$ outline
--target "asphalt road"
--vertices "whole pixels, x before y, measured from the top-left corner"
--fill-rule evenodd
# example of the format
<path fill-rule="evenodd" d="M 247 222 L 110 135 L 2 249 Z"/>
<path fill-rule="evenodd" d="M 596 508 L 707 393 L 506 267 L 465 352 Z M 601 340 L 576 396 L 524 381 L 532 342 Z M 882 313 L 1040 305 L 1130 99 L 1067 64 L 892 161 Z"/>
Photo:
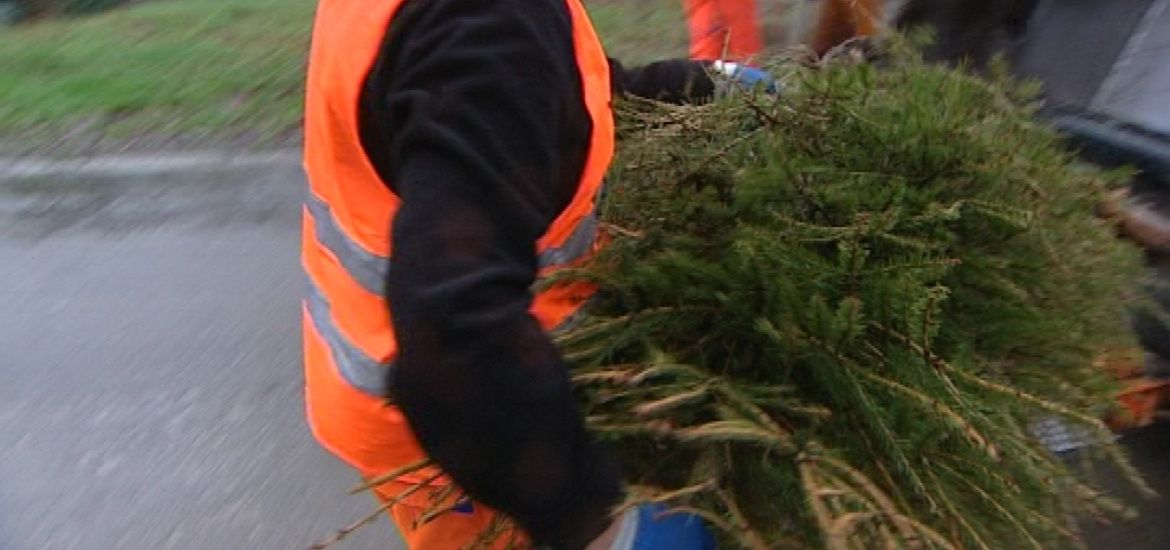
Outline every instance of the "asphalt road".
<path fill-rule="evenodd" d="M 199 160 L 177 174 L 168 173 L 166 161 L 140 171 L 133 162 L 109 166 L 83 177 L 54 173 L 54 165 L 25 167 L 24 180 L 0 179 L 0 550 L 203 549 L 302 549 L 372 509 L 369 497 L 344 494 L 355 476 L 314 444 L 302 419 L 298 294 L 302 284 L 297 265 L 298 212 L 303 179 L 295 162 L 237 166 Z M 360 550 L 401 548 L 389 522 L 382 520 L 336 548 Z"/>
<path fill-rule="evenodd" d="M 1162 420 L 1150 426 L 1129 431 L 1123 434 L 1120 441 L 1128 453 L 1134 466 L 1141 472 L 1144 478 L 1161 496 L 1154 498 L 1143 498 L 1116 469 L 1106 466 L 1096 470 L 1092 479 L 1096 486 L 1107 489 L 1111 495 L 1122 499 L 1134 508 L 1137 516 L 1132 520 L 1119 520 L 1107 525 L 1086 524 L 1086 531 L 1090 550 L 1162 550 L 1170 547 L 1170 459 L 1170 420 Z"/>

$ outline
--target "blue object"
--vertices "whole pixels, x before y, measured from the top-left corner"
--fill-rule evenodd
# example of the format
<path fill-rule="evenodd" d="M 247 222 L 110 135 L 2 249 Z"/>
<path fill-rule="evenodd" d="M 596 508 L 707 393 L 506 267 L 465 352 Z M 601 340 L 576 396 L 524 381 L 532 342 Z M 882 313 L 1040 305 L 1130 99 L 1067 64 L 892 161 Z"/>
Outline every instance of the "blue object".
<path fill-rule="evenodd" d="M 739 65 L 732 75 L 736 82 L 741 86 L 748 89 L 754 89 L 759 88 L 770 94 L 778 94 L 778 86 L 772 75 L 766 71 L 758 68 L 744 65 Z"/>
<path fill-rule="evenodd" d="M 712 63 L 712 67 L 716 73 L 721 74 L 737 87 L 747 90 L 760 89 L 767 93 L 775 95 L 779 93 L 779 86 L 775 79 L 769 72 L 756 67 L 735 62 L 717 60 Z"/>
<path fill-rule="evenodd" d="M 456 504 L 451 510 L 456 513 L 467 515 L 473 514 L 475 510 L 473 503 L 470 499 L 464 498 L 459 501 Z"/>
<path fill-rule="evenodd" d="M 631 550 L 716 550 L 714 538 L 704 525 L 703 520 L 696 515 L 684 513 L 670 513 L 666 506 L 659 504 L 645 504 L 638 507 L 638 525 Z"/>

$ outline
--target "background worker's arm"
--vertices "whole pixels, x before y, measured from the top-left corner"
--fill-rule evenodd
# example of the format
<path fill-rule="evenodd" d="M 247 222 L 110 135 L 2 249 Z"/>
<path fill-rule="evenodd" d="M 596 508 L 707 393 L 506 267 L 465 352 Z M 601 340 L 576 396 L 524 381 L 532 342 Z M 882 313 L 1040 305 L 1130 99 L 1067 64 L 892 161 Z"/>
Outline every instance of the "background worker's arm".
<path fill-rule="evenodd" d="M 663 60 L 637 67 L 627 68 L 618 60 L 610 58 L 611 79 L 615 93 L 621 93 L 678 104 L 691 103 L 704 103 L 715 96 L 716 86 L 708 72 L 709 62 L 680 59 Z"/>
<path fill-rule="evenodd" d="M 562 0 L 409 0 L 396 17 L 363 98 L 363 142 L 372 160 L 403 202 L 394 222 L 392 265 L 387 286 L 400 351 L 390 390 L 428 454 L 471 496 L 510 515 L 539 542 L 562 548 L 580 548 L 607 528 L 610 508 L 621 499 L 620 476 L 608 456 L 591 442 L 575 404 L 569 374 L 557 350 L 529 312 L 537 264 L 534 244 L 573 195 L 588 151 L 591 123 L 585 108 L 573 48 L 569 14 Z"/>
<path fill-rule="evenodd" d="M 777 93 L 779 88 L 772 76 L 764 70 L 744 64 L 718 60 L 712 61 L 700 61 L 685 59 L 675 59 L 659 61 L 630 69 L 625 68 L 619 61 L 610 58 L 611 78 L 615 94 L 625 94 L 677 104 L 703 104 L 732 89 L 750 90 L 758 88 L 769 93 Z"/>

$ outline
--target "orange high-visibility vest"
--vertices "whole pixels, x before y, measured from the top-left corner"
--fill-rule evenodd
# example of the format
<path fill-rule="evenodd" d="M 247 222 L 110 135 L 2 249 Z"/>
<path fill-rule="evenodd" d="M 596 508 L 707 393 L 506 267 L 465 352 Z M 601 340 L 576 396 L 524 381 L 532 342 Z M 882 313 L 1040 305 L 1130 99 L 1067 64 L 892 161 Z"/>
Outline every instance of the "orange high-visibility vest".
<path fill-rule="evenodd" d="M 309 184 L 303 215 L 302 261 L 309 283 L 303 309 L 307 415 L 314 434 L 325 447 L 365 473 L 389 470 L 417 460 L 424 456 L 399 410 L 385 404 L 382 385 L 396 358 L 397 344 L 383 288 L 391 265 L 392 221 L 400 201 L 373 168 L 359 140 L 359 103 L 365 79 L 377 59 L 392 18 L 404 0 L 320 0 L 309 63 L 305 115 L 305 163 Z M 590 147 L 574 198 L 535 244 L 542 277 L 590 255 L 598 245 L 598 223 L 594 212 L 595 200 L 612 157 L 614 142 L 609 64 L 580 0 L 565 0 L 571 15 L 574 44 L 585 104 L 593 123 Z M 593 290 L 586 284 L 562 285 L 537 294 L 530 310 L 544 328 L 550 331 L 571 319 Z"/>

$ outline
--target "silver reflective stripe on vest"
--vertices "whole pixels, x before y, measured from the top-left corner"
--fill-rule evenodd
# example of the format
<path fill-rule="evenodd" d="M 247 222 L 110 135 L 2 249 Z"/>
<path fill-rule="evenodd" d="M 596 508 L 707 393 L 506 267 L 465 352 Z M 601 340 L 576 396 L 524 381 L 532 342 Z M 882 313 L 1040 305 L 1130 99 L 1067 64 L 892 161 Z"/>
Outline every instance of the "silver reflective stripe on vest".
<path fill-rule="evenodd" d="M 545 268 L 568 264 L 583 257 L 591 251 L 597 236 L 599 223 L 595 215 L 591 212 L 577 224 L 569 238 L 561 246 L 552 248 L 542 253 L 539 258 L 539 268 Z"/>
<path fill-rule="evenodd" d="M 385 392 L 385 381 L 392 364 L 377 361 L 352 344 L 340 331 L 333 320 L 329 303 L 323 294 L 309 281 L 306 301 L 309 317 L 317 332 L 327 344 L 333 359 L 342 377 L 352 386 L 368 394 L 382 396 Z"/>
<path fill-rule="evenodd" d="M 329 348 L 333 359 L 342 377 L 352 386 L 366 393 L 377 396 L 383 396 L 385 381 L 393 362 L 382 363 L 370 357 L 352 343 L 339 330 L 332 315 L 331 307 L 325 295 L 310 280 L 306 302 L 310 320 Z M 337 223 L 328 204 L 309 191 L 305 206 L 315 225 L 314 235 L 317 242 L 336 257 L 344 269 L 361 287 L 375 295 L 383 295 L 391 264 L 389 258 L 368 252 L 349 238 Z M 592 250 L 598 229 L 598 220 L 591 214 L 581 220 L 568 238 L 561 246 L 549 249 L 541 254 L 538 260 L 541 269 L 568 264 L 585 256 Z M 579 310 L 560 323 L 553 331 L 561 332 L 571 329 L 584 317 Z"/>
<path fill-rule="evenodd" d="M 314 221 L 316 240 L 334 255 L 354 280 L 366 290 L 377 295 L 384 295 L 386 280 L 390 266 L 390 258 L 371 253 L 355 243 L 340 229 L 328 205 L 309 191 L 306 206 Z"/>
<path fill-rule="evenodd" d="M 369 252 L 355 243 L 340 229 L 328 205 L 310 192 L 306 201 L 306 208 L 314 220 L 316 240 L 334 255 L 354 280 L 366 290 L 374 294 L 381 295 L 385 292 L 385 283 L 390 267 L 390 258 Z M 595 215 L 591 213 L 579 222 L 569 237 L 561 246 L 551 248 L 539 255 L 538 264 L 541 269 L 569 264 L 587 255 L 592 249 L 597 236 L 599 223 Z"/>
<path fill-rule="evenodd" d="M 340 331 L 333 320 L 329 302 L 313 283 L 309 280 L 306 301 L 309 317 L 316 331 L 326 343 L 341 376 L 352 386 L 368 394 L 380 397 L 384 395 L 387 377 L 393 366 L 393 362 L 379 362 L 352 344 Z M 549 332 L 553 334 L 562 334 L 576 328 L 587 316 L 586 312 L 591 302 L 587 301 L 575 312 L 563 320 Z"/>
<path fill-rule="evenodd" d="M 561 336 L 577 328 L 583 323 L 587 316 L 587 311 L 594 300 L 590 298 L 575 311 L 559 323 L 548 332 L 555 336 Z"/>

